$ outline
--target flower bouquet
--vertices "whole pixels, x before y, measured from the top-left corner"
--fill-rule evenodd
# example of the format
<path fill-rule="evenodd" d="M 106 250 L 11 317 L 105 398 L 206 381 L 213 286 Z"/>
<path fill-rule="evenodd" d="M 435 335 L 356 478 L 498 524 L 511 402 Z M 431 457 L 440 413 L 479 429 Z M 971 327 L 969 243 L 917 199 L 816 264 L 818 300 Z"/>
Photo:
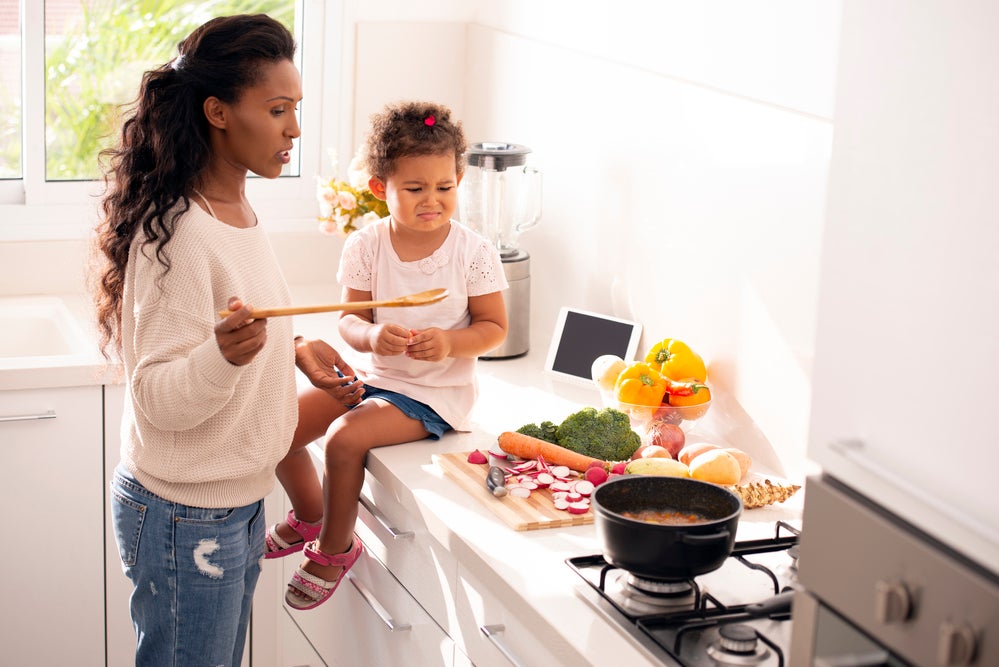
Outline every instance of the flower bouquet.
<path fill-rule="evenodd" d="M 347 181 L 334 178 L 318 180 L 317 197 L 320 205 L 319 222 L 320 231 L 327 234 L 345 236 L 371 222 L 379 220 L 389 214 L 387 204 L 374 196 L 368 185 L 370 175 L 362 168 L 360 159 L 356 156 L 349 165 Z M 333 165 L 336 173 L 336 162 L 334 158 Z"/>

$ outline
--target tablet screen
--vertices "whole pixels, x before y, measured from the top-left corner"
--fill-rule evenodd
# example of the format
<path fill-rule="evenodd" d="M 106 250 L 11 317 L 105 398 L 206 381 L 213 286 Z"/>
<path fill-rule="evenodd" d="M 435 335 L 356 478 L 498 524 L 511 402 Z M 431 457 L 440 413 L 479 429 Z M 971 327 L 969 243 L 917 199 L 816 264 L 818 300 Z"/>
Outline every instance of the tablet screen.
<path fill-rule="evenodd" d="M 559 377 L 582 383 L 592 384 L 591 369 L 593 361 L 601 355 L 614 354 L 627 361 L 632 360 L 637 349 L 641 332 L 641 325 L 630 321 L 570 308 L 561 308 L 546 363 L 546 370 Z"/>

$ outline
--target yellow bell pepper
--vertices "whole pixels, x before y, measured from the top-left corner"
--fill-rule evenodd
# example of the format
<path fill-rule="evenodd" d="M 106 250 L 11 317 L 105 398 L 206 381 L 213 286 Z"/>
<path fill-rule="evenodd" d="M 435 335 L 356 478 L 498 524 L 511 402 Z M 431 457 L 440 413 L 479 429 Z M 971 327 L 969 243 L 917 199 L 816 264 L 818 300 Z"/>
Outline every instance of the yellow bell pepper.
<path fill-rule="evenodd" d="M 617 400 L 623 403 L 656 407 L 661 405 L 667 386 L 666 379 L 650 364 L 638 361 L 630 363 L 618 376 L 615 387 L 615 395 Z"/>
<path fill-rule="evenodd" d="M 703 383 L 707 376 L 704 360 L 685 343 L 679 340 L 667 338 L 659 342 L 651 348 L 646 356 L 645 361 L 651 365 L 661 374 L 673 380 L 680 381 L 692 380 Z"/>

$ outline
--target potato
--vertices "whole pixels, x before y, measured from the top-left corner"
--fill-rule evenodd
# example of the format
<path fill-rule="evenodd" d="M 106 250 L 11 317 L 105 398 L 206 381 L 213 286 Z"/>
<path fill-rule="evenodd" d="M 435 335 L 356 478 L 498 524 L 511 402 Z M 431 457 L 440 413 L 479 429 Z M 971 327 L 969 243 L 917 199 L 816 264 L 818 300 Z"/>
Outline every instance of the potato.
<path fill-rule="evenodd" d="M 752 464 L 752 458 L 745 452 L 737 448 L 723 448 L 723 450 L 733 455 L 739 463 L 741 474 L 740 479 L 747 474 Z"/>
<path fill-rule="evenodd" d="M 715 448 L 704 452 L 695 457 L 689 464 L 689 473 L 692 478 L 721 485 L 733 485 L 738 483 L 742 475 L 738 460 L 730 453 L 719 448 Z"/>
<path fill-rule="evenodd" d="M 695 442 L 685 445 L 679 452 L 676 458 L 689 466 L 691 461 L 698 455 L 706 451 L 714 449 L 720 449 L 720 446 L 706 442 Z"/>

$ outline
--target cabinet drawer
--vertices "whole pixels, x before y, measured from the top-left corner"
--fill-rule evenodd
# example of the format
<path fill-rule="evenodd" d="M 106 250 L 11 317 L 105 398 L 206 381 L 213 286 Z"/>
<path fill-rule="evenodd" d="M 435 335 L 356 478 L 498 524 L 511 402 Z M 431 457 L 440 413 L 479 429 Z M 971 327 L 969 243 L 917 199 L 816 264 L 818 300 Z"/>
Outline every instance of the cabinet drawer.
<path fill-rule="evenodd" d="M 367 551 L 385 564 L 392 574 L 443 629 L 454 638 L 457 627 L 453 605 L 457 575 L 457 560 L 428 531 L 420 515 L 411 511 L 370 473 L 366 471 L 355 532 L 364 543 Z M 321 447 L 310 446 L 310 453 L 319 470 L 323 469 Z"/>
<path fill-rule="evenodd" d="M 457 624 L 454 614 L 454 601 L 458 566 L 454 556 L 431 535 L 419 515 L 404 508 L 403 504 L 370 474 L 366 472 L 366 479 L 361 496 L 356 532 L 373 555 L 386 564 L 392 573 L 441 627 L 453 637 Z"/>
<path fill-rule="evenodd" d="M 457 615 L 461 622 L 464 652 L 477 667 L 516 667 L 563 665 L 582 665 L 591 664 L 569 642 L 552 632 L 545 630 L 547 623 L 528 606 L 511 609 L 506 606 L 475 577 L 463 568 L 459 568 Z"/>
<path fill-rule="evenodd" d="M 288 610 L 290 617 L 325 663 L 331 667 L 411 665 L 453 667 L 454 643 L 374 556 L 364 552 L 331 599 L 316 609 L 305 611 Z M 287 558 L 285 570 L 289 578 L 296 567 L 295 558 Z"/>

